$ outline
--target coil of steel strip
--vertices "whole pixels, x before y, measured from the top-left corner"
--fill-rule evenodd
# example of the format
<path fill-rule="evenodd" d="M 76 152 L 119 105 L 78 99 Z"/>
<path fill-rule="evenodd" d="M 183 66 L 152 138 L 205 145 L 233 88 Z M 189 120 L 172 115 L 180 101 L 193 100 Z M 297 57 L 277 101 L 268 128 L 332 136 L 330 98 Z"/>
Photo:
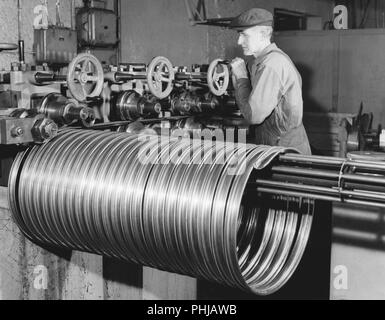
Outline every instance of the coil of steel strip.
<path fill-rule="evenodd" d="M 199 201 L 195 201 L 193 206 L 188 207 L 187 210 L 191 210 L 191 217 L 197 217 L 197 221 L 192 221 L 193 227 L 195 222 L 200 227 L 196 229 L 194 237 L 190 240 L 191 246 L 195 243 L 204 243 L 208 245 L 203 246 L 203 255 L 201 261 L 209 261 L 210 257 L 214 257 L 214 263 L 206 264 L 205 267 L 208 268 L 209 274 L 214 274 L 218 282 L 224 283 L 223 276 L 219 277 L 217 276 L 221 274 L 221 263 L 215 255 L 214 249 L 211 242 L 212 236 L 212 218 L 211 214 L 213 199 L 215 195 L 217 182 L 225 167 L 226 160 L 231 160 L 237 152 L 239 148 L 237 145 L 228 143 L 229 144 L 218 143 L 210 150 L 214 153 L 208 157 L 212 160 L 212 166 L 205 166 L 203 170 L 199 170 L 193 179 L 191 185 L 193 188 L 190 192 L 190 196 L 196 194 Z M 205 163 L 205 159 L 203 159 L 203 163 Z"/>
<path fill-rule="evenodd" d="M 32 149 L 28 149 L 19 153 L 16 157 L 13 163 L 9 178 L 8 189 L 9 190 L 8 195 L 8 200 L 10 207 L 12 213 L 15 221 L 24 235 L 31 241 L 40 242 L 39 237 L 32 234 L 27 225 L 23 219 L 21 213 L 20 204 L 18 199 L 19 195 L 18 185 L 20 180 L 20 173 L 19 168 L 22 167 L 27 157 L 31 150 Z"/>
<path fill-rule="evenodd" d="M 286 211 L 288 216 L 285 227 L 285 233 L 280 244 L 280 248 L 278 252 L 274 262 L 273 261 L 272 266 L 263 276 L 263 280 L 259 281 L 258 286 L 261 287 L 265 285 L 271 281 L 279 272 L 283 267 L 289 254 L 295 238 L 296 227 L 298 218 L 296 212 L 292 210 L 289 210 L 289 201 L 286 201 L 287 206 Z"/>
<path fill-rule="evenodd" d="M 197 143 L 194 139 L 189 158 L 185 165 L 180 165 L 176 167 L 175 175 L 170 179 L 170 186 L 167 190 L 168 197 L 166 199 L 164 208 L 173 213 L 172 216 L 172 224 L 171 235 L 175 235 L 172 238 L 172 242 L 177 250 L 178 261 L 184 265 L 186 274 L 192 275 L 197 272 L 204 278 L 206 276 L 211 276 L 211 279 L 215 279 L 215 275 L 205 268 L 203 271 L 198 266 L 191 264 L 187 264 L 183 261 L 190 259 L 183 248 L 187 240 L 185 240 L 187 232 L 185 223 L 188 219 L 185 214 L 177 214 L 180 212 L 184 212 L 184 202 L 188 206 L 192 204 L 191 193 L 188 189 L 194 187 L 192 180 L 196 173 L 197 172 L 201 172 L 203 168 L 209 166 L 206 162 L 207 158 L 213 157 L 210 150 L 214 147 L 209 144 L 205 144 Z M 204 156 L 201 161 L 198 161 L 202 154 L 203 151 Z M 198 196 L 195 200 L 204 203 Z"/>
<path fill-rule="evenodd" d="M 243 205 L 240 210 L 238 222 L 237 247 L 237 251 L 239 259 L 239 263 L 241 270 L 247 262 L 252 251 L 252 243 L 257 240 L 257 228 L 260 223 L 261 225 L 261 213 L 259 208 L 248 208 L 247 206 Z"/>
<path fill-rule="evenodd" d="M 145 242 L 148 246 L 149 254 L 156 262 L 157 266 L 163 269 L 173 267 L 170 263 L 169 257 L 165 248 L 165 241 L 161 240 L 165 238 L 161 233 L 161 227 L 162 221 L 158 221 L 160 217 L 165 217 L 167 220 L 167 212 L 160 214 L 156 207 L 157 205 L 161 204 L 161 198 L 165 198 L 164 189 L 166 182 L 167 175 L 163 174 L 162 172 L 164 168 L 172 168 L 172 159 L 179 150 L 175 150 L 173 146 L 178 146 L 183 150 L 189 150 L 189 140 L 184 140 L 180 142 L 176 139 L 170 139 L 169 143 L 166 141 L 156 158 L 151 171 L 146 175 L 148 180 L 147 180 L 142 203 L 142 209 L 144 230 L 144 234 L 147 235 Z M 160 185 L 163 189 L 159 188 Z"/>
<path fill-rule="evenodd" d="M 207 261 L 207 257 L 214 257 L 214 263 L 207 265 L 211 273 L 215 273 L 218 282 L 223 282 L 223 273 L 221 270 L 221 261 L 215 255 L 214 249 L 211 242 L 212 236 L 212 219 L 211 212 L 213 199 L 215 195 L 217 182 L 219 178 L 223 173 L 226 164 L 226 160 L 231 161 L 231 160 L 237 152 L 239 147 L 236 145 L 229 143 L 225 145 L 222 143 L 218 143 L 210 150 L 215 153 L 211 155 L 212 165 L 203 167 L 203 170 L 198 170 L 198 172 L 193 179 L 191 185 L 194 189 L 189 192 L 190 196 L 196 194 L 199 201 L 195 201 L 195 206 L 190 205 L 187 209 L 188 211 L 192 210 L 190 216 L 193 219 L 198 216 L 198 221 L 190 220 L 192 227 L 190 242 L 190 246 L 200 242 L 201 241 L 206 244 L 203 248 L 207 248 L 203 252 L 205 257 L 204 261 Z M 200 228 L 192 228 L 197 222 L 199 227 Z M 200 192 L 199 189 L 199 185 L 201 185 Z M 194 229 L 196 230 L 194 238 Z M 206 162 L 204 158 L 202 162 Z M 218 278 L 219 274 L 222 277 Z"/>
<path fill-rule="evenodd" d="M 168 148 L 159 156 L 160 164 L 166 164 L 167 162 L 171 162 L 169 166 L 158 165 L 154 167 L 149 177 L 148 183 L 145 194 L 145 198 L 143 202 L 143 211 L 148 223 L 149 232 L 151 232 L 153 236 L 153 246 L 156 250 L 157 244 L 162 244 L 159 253 L 163 268 L 167 266 L 172 270 L 176 272 L 183 272 L 183 268 L 176 257 L 170 240 L 168 239 L 170 234 L 166 230 L 167 226 L 171 224 L 170 215 L 170 211 L 166 208 L 162 208 L 167 197 L 167 189 L 169 185 L 169 181 L 173 175 L 177 167 L 190 151 L 188 147 L 190 142 L 187 140 L 182 143 L 182 153 L 178 159 L 175 158 L 180 150 L 172 148 L 177 143 L 174 139 L 173 142 L 170 141 L 170 148 Z M 159 188 L 160 185 L 163 189 Z"/>
<path fill-rule="evenodd" d="M 192 147 L 193 140 L 186 139 L 181 143 L 171 144 L 169 159 L 172 164 L 167 166 L 158 166 L 151 174 L 151 187 L 159 192 L 151 192 L 145 194 L 149 194 L 151 197 L 150 201 L 144 201 L 145 205 L 147 203 L 154 206 L 150 211 L 156 214 L 152 215 L 153 220 L 152 224 L 154 231 L 155 238 L 164 243 L 166 247 L 163 255 L 172 259 L 176 262 L 176 266 L 180 266 L 181 264 L 179 260 L 175 255 L 173 250 L 169 250 L 173 245 L 172 239 L 169 239 L 170 232 L 168 226 L 172 226 L 175 225 L 175 215 L 169 215 L 172 210 L 168 210 L 166 204 L 166 200 L 169 194 L 168 189 L 170 185 L 170 181 L 173 174 L 178 175 L 177 170 L 188 168 L 194 160 L 194 152 L 200 154 L 202 146 L 198 145 Z M 165 187 L 163 190 L 159 190 L 158 185 L 161 185 Z M 195 272 L 200 272 L 199 266 L 196 266 Z M 193 181 L 189 181 L 191 186 Z M 178 268 L 173 269 L 177 272 Z M 157 214 L 158 212 L 162 212 L 162 214 Z"/>
<path fill-rule="evenodd" d="M 254 158 L 252 156 L 245 161 L 249 161 L 252 165 L 248 165 L 243 175 L 235 175 L 235 185 L 232 189 L 228 199 L 227 205 L 229 205 L 231 209 L 226 210 L 228 219 L 228 222 L 225 229 L 230 230 L 229 235 L 231 245 L 226 247 L 228 253 L 226 261 L 229 265 L 229 269 L 232 271 L 236 278 L 238 286 L 246 289 L 250 289 L 256 293 L 261 294 L 265 294 L 265 292 L 258 291 L 253 288 L 252 284 L 247 277 L 240 275 L 239 265 L 238 261 L 234 260 L 236 249 L 234 245 L 236 237 L 236 231 L 230 227 L 236 223 L 237 215 L 239 211 L 240 194 L 240 190 L 244 190 L 248 178 L 252 169 L 253 164 L 259 168 L 265 167 L 276 155 L 276 152 L 279 152 L 279 148 L 271 148 L 262 152 L 262 154 L 255 151 Z M 298 240 L 298 245 L 300 248 L 303 242 L 306 246 L 308 233 L 306 234 Z M 254 265 L 253 276 L 256 269 L 257 271 L 260 266 L 258 263 Z M 298 254 L 294 260 L 299 259 L 302 255 Z M 272 289 L 269 293 L 273 293 Z"/>
<path fill-rule="evenodd" d="M 270 282 L 268 287 L 262 290 L 258 291 L 259 294 L 267 295 L 277 291 L 288 281 L 296 269 L 299 263 L 304 251 L 306 247 L 307 241 L 309 237 L 314 209 L 314 203 L 309 202 L 307 203 L 302 203 L 300 208 L 301 212 L 301 220 L 300 227 L 298 231 L 297 239 L 294 245 L 291 253 L 287 260 L 286 264 L 277 277 Z"/>
<path fill-rule="evenodd" d="M 313 203 L 309 201 L 279 197 L 268 204 L 256 202 L 255 194 L 247 197 L 244 192 L 252 174 L 266 167 L 281 154 L 294 151 L 285 148 L 201 141 L 145 135 L 92 131 L 66 130 L 45 145 L 35 147 L 19 155 L 12 168 L 9 195 L 12 212 L 23 233 L 38 243 L 97 253 L 169 271 L 206 279 L 261 294 L 273 293 L 286 283 L 298 265 L 306 245 L 311 226 Z"/>
<path fill-rule="evenodd" d="M 184 212 L 184 215 L 179 215 L 178 220 L 178 224 L 182 232 L 180 232 L 178 242 L 183 244 L 184 247 L 189 249 L 181 251 L 183 255 L 182 260 L 191 259 L 195 260 L 195 264 L 190 266 L 192 270 L 196 270 L 202 277 L 208 276 L 216 278 L 216 273 L 209 268 L 214 264 L 203 263 L 202 254 L 196 250 L 196 245 L 199 246 L 199 242 L 194 242 L 194 226 L 198 226 L 197 221 L 199 217 L 206 216 L 207 207 L 211 207 L 211 202 L 207 200 L 208 192 L 212 190 L 212 186 L 208 186 L 203 177 L 212 176 L 208 173 L 214 168 L 213 165 L 217 158 L 212 159 L 217 147 L 219 149 L 216 155 L 222 154 L 223 150 L 220 144 L 215 145 L 211 144 L 202 144 L 203 155 L 201 163 L 195 164 L 197 158 L 194 157 L 192 163 L 190 163 L 182 177 L 177 192 L 177 200 L 175 203 L 175 212 Z M 199 251 L 203 251 L 207 250 L 207 243 L 203 242 Z M 203 205 L 200 209 L 196 209 L 197 205 Z M 197 152 L 196 157 L 200 156 L 200 151 Z M 190 255 L 185 255 L 187 251 Z M 211 179 L 211 183 L 215 180 Z"/>
<path fill-rule="evenodd" d="M 140 170 L 142 168 L 146 168 L 148 171 L 151 164 L 152 159 L 146 159 L 147 162 L 139 161 L 142 156 L 142 150 L 152 150 L 154 146 L 157 147 L 159 138 L 155 136 L 142 136 L 136 146 L 127 170 L 127 174 L 124 185 L 126 194 L 124 197 L 123 207 L 121 212 L 122 216 L 121 226 L 124 233 L 124 239 L 130 239 L 131 243 L 127 243 L 136 253 L 136 260 L 142 263 L 152 264 L 146 248 L 143 231 L 144 229 L 141 214 L 141 201 L 137 198 L 143 195 L 145 180 L 146 178 Z"/>
<path fill-rule="evenodd" d="M 115 194 L 115 198 L 117 212 L 115 216 L 116 220 L 113 229 L 115 233 L 121 235 L 117 237 L 123 251 L 125 251 L 125 255 L 128 260 L 135 261 L 144 264 L 145 260 L 141 251 L 141 245 L 135 237 L 136 233 L 131 230 L 137 226 L 133 225 L 129 206 L 132 202 L 135 195 L 134 180 L 136 176 L 136 168 L 127 164 L 136 164 L 140 149 L 147 145 L 152 141 L 155 144 L 158 138 L 154 136 L 149 137 L 144 136 L 140 139 L 134 136 L 133 138 L 133 147 L 129 151 L 125 153 L 121 161 L 122 168 L 116 168 L 119 170 L 120 184 L 118 184 L 119 193 Z"/>
<path fill-rule="evenodd" d="M 139 224 L 140 228 L 133 228 L 132 232 L 136 232 L 136 238 L 138 241 L 140 246 L 145 254 L 144 258 L 150 266 L 162 268 L 161 262 L 157 258 L 156 248 L 151 247 L 153 244 L 147 239 L 152 236 L 148 234 L 147 219 L 143 214 L 143 204 L 148 178 L 155 164 L 159 163 L 159 158 L 164 150 L 168 150 L 171 142 L 167 139 L 161 139 L 145 146 L 147 147 L 139 153 L 139 157 L 149 150 L 147 162 L 140 161 L 137 170 L 137 179 L 133 182 L 136 189 L 135 196 L 132 203 L 133 209 L 129 211 L 132 213 L 131 217 L 134 226 Z"/>

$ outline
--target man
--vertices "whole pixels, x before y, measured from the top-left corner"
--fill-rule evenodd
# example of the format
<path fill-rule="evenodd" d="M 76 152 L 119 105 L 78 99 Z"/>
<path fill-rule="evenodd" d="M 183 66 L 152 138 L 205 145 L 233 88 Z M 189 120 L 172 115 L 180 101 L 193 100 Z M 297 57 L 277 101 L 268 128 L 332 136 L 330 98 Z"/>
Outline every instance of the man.
<path fill-rule="evenodd" d="M 290 58 L 273 43 L 271 43 L 273 16 L 269 11 L 258 8 L 253 8 L 241 14 L 230 23 L 230 28 L 237 30 L 239 34 L 238 44 L 242 46 L 245 56 L 254 56 L 252 63 L 247 70 L 245 60 L 236 57 L 231 63 L 233 83 L 234 84 L 236 101 L 244 117 L 251 125 L 251 132 L 253 136 L 253 143 L 276 146 L 292 147 L 304 154 L 311 154 L 308 138 L 302 122 L 303 111 L 302 88 L 302 81 L 299 73 Z"/>

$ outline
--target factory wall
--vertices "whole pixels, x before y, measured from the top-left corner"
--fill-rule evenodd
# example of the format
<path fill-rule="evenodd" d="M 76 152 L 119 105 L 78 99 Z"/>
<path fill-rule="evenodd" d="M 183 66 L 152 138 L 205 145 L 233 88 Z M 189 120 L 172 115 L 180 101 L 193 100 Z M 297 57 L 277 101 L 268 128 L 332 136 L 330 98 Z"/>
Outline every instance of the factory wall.
<path fill-rule="evenodd" d="M 41 0 L 2 0 L 0 3 L 0 23 L 1 27 L 0 38 L 0 43 L 18 43 L 19 31 L 21 39 L 25 41 L 25 58 L 27 63 L 34 63 L 33 48 L 33 33 L 33 22 L 36 16 L 34 13 L 34 9 L 36 6 L 41 4 Z M 83 0 L 60 0 L 60 9 L 61 21 L 65 27 L 71 27 L 71 8 L 75 9 L 75 8 L 83 6 Z M 7 51 L 0 52 L 0 70 L 4 69 L 9 71 L 11 62 L 18 61 L 18 52 L 16 51 L 7 52 Z M 49 15 L 49 23 L 56 24 L 56 0 L 47 0 Z M 107 0 L 105 1 L 107 9 L 113 9 L 113 0 Z M 20 7 L 20 24 L 18 21 L 18 7 Z"/>
<path fill-rule="evenodd" d="M 128 1 L 122 0 L 122 30 L 121 41 L 122 58 L 124 62 L 149 62 L 154 56 L 161 55 L 166 56 L 175 65 L 190 65 L 194 63 L 208 63 L 217 57 L 232 58 L 237 54 L 236 33 L 217 27 L 209 26 L 190 25 L 184 1 L 176 0 L 136 0 Z M 263 7 L 272 11 L 275 7 L 290 9 L 321 16 L 325 22 L 331 19 L 332 13 L 332 0 L 302 0 L 290 1 L 284 0 L 270 1 L 242 0 L 238 1 L 230 0 L 206 1 L 207 18 L 228 17 L 235 16 L 244 10 L 253 7 Z"/>
<path fill-rule="evenodd" d="M 323 24 L 332 19 L 333 16 L 332 9 L 334 5 L 333 1 L 327 0 L 296 0 L 292 1 L 282 0 L 271 1 L 267 0 L 244 0 L 240 1 L 228 0 L 215 0 L 206 2 L 210 4 L 208 8 L 209 15 L 214 18 L 219 17 L 228 17 L 235 16 L 248 9 L 254 7 L 261 7 L 273 12 L 275 8 L 281 8 L 305 13 L 309 15 L 314 15 L 322 17 Z M 209 30 L 209 40 L 210 46 L 209 55 L 209 59 L 212 60 L 219 57 L 226 58 L 237 56 L 242 56 L 242 51 L 237 44 L 237 33 L 230 30 L 224 30 L 220 28 L 211 27 Z"/>
<path fill-rule="evenodd" d="M 2 29 L 0 33 L 0 42 L 11 43 L 18 43 L 19 26 L 18 21 L 18 1 L 20 8 L 20 33 L 21 39 L 25 41 L 25 58 L 27 63 L 33 62 L 33 23 L 35 16 L 34 9 L 37 5 L 41 4 L 41 0 L 2 0 L 0 3 L 0 24 Z M 0 69 L 4 69 L 9 70 L 11 62 L 18 61 L 18 50 L 10 52 L 0 52 Z M 61 21 L 66 27 L 70 27 L 71 23 L 71 0 L 60 1 L 61 9 Z M 49 21 L 54 24 L 56 24 L 56 0 L 48 0 Z M 75 5 L 81 5 L 81 0 L 76 0 Z"/>
<path fill-rule="evenodd" d="M 124 1 L 121 2 L 121 46 L 122 62 L 129 62 L 149 63 L 152 58 L 156 56 L 166 56 L 175 65 L 190 65 L 194 63 L 207 63 L 208 59 L 208 30 L 207 26 L 197 27 L 190 26 L 184 1 L 176 0 L 142 0 Z"/>
<path fill-rule="evenodd" d="M 336 4 L 344 5 L 348 8 L 349 18 L 348 24 L 349 28 L 385 28 L 385 5 L 384 1 L 377 1 L 379 0 L 371 1 L 364 1 L 366 2 L 355 0 L 337 0 Z"/>
<path fill-rule="evenodd" d="M 352 29 L 350 30 L 307 31 L 283 32 L 276 34 L 276 41 L 283 50 L 287 52 L 296 65 L 302 75 L 303 85 L 304 112 L 332 112 L 356 114 L 362 102 L 365 112 L 374 114 L 373 125 L 374 129 L 385 122 L 385 114 L 384 109 L 385 99 L 384 88 L 385 60 L 382 54 L 384 50 L 385 29 Z"/>

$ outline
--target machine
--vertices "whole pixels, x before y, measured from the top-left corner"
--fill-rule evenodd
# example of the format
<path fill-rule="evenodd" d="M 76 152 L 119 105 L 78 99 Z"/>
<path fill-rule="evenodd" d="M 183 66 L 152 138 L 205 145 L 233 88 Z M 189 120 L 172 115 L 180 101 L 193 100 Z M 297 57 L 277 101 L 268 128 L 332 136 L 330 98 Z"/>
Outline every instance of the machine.
<path fill-rule="evenodd" d="M 351 203 L 366 206 L 385 207 L 385 163 L 371 159 L 339 158 L 299 155 L 296 150 L 246 144 L 247 125 L 241 117 L 231 91 L 229 62 L 217 59 L 209 65 L 175 66 L 165 57 L 155 57 L 149 64 L 127 63 L 104 68 L 94 56 L 84 53 L 77 56 L 66 66 L 53 71 L 47 65 L 29 67 L 23 62 L 22 42 L 19 46 L 21 61 L 13 64 L 10 70 L 0 74 L 0 148 L 13 145 L 18 154 L 8 154 L 13 166 L 7 170 L 10 207 L 17 223 L 27 238 L 38 244 L 90 252 L 213 281 L 260 295 L 267 295 L 278 291 L 287 283 L 299 265 L 309 237 L 314 213 L 319 201 Z M 15 46 L 2 44 L 0 48 L 15 50 Z M 229 139 L 229 130 L 236 133 L 235 139 Z M 200 134 L 205 130 L 214 133 L 210 136 Z"/>

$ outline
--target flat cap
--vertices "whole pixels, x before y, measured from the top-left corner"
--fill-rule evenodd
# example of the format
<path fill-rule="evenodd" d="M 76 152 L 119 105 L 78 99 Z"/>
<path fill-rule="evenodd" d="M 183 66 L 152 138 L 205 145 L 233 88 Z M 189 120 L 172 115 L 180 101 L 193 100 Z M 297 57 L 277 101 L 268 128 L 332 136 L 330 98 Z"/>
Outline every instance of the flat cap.
<path fill-rule="evenodd" d="M 273 17 L 272 13 L 267 10 L 260 8 L 252 8 L 242 13 L 233 19 L 229 25 L 229 29 L 242 30 L 255 26 L 273 26 Z"/>

